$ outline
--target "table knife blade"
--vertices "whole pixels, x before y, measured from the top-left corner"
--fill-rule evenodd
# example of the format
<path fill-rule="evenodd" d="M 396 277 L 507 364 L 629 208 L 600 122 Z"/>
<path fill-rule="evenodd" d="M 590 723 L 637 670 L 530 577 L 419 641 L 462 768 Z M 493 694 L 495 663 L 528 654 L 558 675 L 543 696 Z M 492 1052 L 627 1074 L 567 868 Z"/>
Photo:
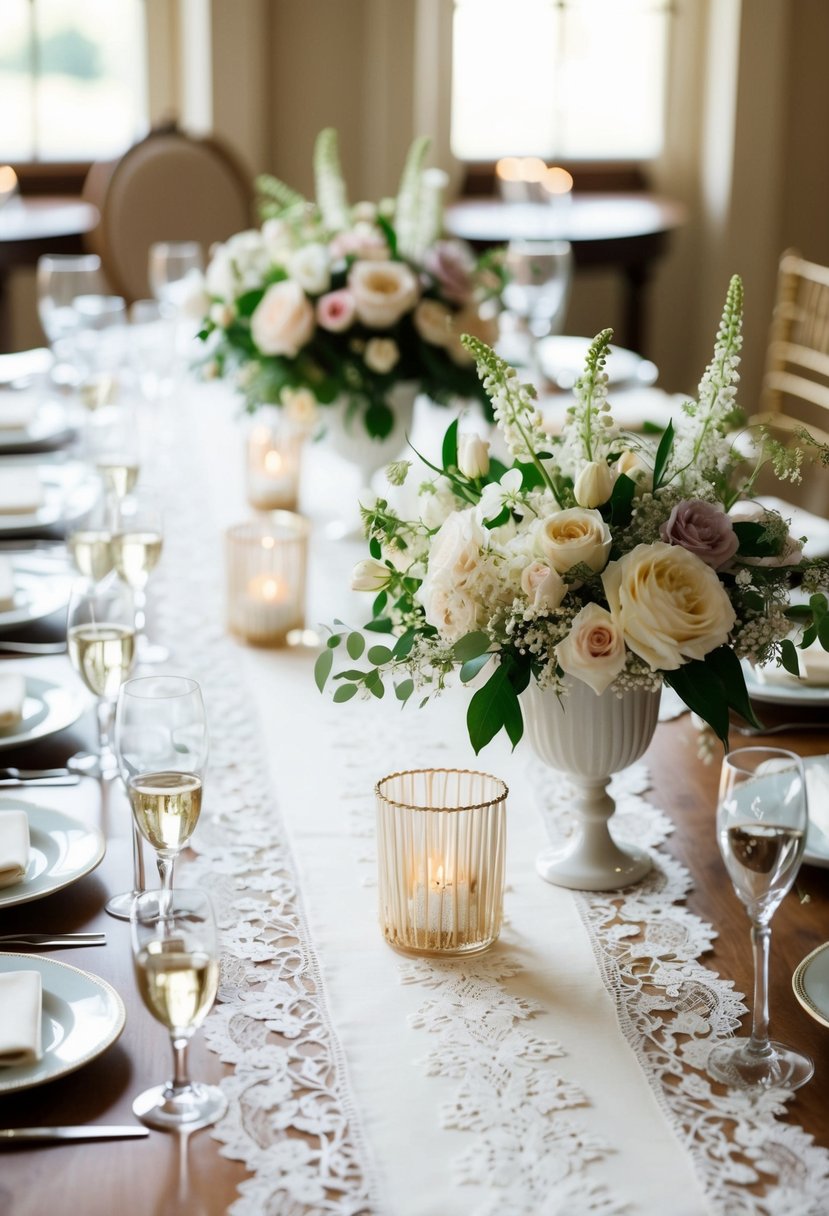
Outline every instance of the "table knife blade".
<path fill-rule="evenodd" d="M 115 1125 L 90 1125 L 84 1126 L 29 1127 L 0 1129 L 0 1144 L 19 1143 L 44 1143 L 70 1141 L 146 1138 L 149 1134 L 148 1128 L 134 1125 L 119 1126 Z"/>

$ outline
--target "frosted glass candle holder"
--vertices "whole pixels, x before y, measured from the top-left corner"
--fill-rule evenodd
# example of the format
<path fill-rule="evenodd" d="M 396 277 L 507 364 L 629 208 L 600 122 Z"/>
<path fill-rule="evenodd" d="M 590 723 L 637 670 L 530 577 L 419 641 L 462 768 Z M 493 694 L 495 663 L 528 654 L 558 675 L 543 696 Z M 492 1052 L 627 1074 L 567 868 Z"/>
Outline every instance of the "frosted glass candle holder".
<path fill-rule="evenodd" d="M 380 779 L 375 788 L 376 795 L 380 923 L 385 939 L 397 952 L 412 956 L 444 957 L 473 955 L 488 949 L 499 936 L 502 918 L 505 864 L 507 787 L 499 778 L 468 770 L 426 769 L 395 773 Z"/>
<path fill-rule="evenodd" d="M 227 624 L 230 631 L 248 643 L 263 646 L 279 646 L 288 643 L 292 635 L 302 631 L 304 626 L 307 551 L 310 526 L 303 517 L 286 511 L 274 511 L 264 519 L 234 525 L 227 531 Z"/>
<path fill-rule="evenodd" d="M 306 433 L 282 415 L 284 411 L 277 409 L 267 410 L 263 407 L 256 415 L 248 430 L 246 453 L 246 481 L 248 502 L 257 510 L 295 510 L 298 500 L 301 458 Z"/>

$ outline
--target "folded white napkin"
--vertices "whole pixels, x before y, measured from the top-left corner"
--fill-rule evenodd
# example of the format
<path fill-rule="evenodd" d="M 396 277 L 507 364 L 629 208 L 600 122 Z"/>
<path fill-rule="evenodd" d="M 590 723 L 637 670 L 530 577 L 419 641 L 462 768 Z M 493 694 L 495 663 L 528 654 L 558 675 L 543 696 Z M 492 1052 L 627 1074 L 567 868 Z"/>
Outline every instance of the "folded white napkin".
<path fill-rule="evenodd" d="M 4 469 L 0 477 L 0 514 L 27 514 L 35 512 L 43 503 L 43 489 L 40 474 L 37 468 L 21 468 Z"/>
<path fill-rule="evenodd" d="M 28 818 L 24 810 L 0 811 L 0 889 L 21 882 L 24 878 L 28 867 L 30 842 Z"/>
<path fill-rule="evenodd" d="M 9 559 L 0 554 L 0 611 L 4 611 L 13 607 L 15 590 L 13 568 Z"/>
<path fill-rule="evenodd" d="M 791 676 L 783 667 L 773 664 L 755 668 L 757 679 L 763 684 L 791 686 L 804 685 L 818 687 L 829 687 L 829 653 L 821 647 L 818 641 L 804 651 L 798 649 L 800 677 Z"/>
<path fill-rule="evenodd" d="M 0 391 L 0 430 L 11 430 L 24 429 L 30 425 L 36 414 L 39 403 L 39 397 L 34 393 L 29 393 L 21 391 Z"/>
<path fill-rule="evenodd" d="M 26 690 L 25 677 L 18 673 L 0 673 L 0 729 L 7 729 L 19 723 L 22 717 Z"/>
<path fill-rule="evenodd" d="M 41 1030 L 42 988 L 40 973 L 29 970 L 0 973 L 0 1066 L 17 1066 L 36 1062 L 42 1057 Z"/>

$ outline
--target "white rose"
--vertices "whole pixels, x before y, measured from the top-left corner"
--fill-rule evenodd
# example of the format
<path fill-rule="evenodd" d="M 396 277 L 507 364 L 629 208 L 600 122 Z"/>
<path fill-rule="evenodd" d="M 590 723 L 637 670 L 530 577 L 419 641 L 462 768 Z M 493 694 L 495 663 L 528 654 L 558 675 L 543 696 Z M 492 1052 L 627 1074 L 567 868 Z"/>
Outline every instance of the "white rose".
<path fill-rule="evenodd" d="M 597 695 L 603 693 L 624 667 L 626 659 L 625 641 L 621 630 L 608 611 L 595 603 L 589 603 L 582 608 L 573 620 L 569 633 L 556 647 L 556 655 L 560 666 L 565 672 L 589 685 Z"/>
<path fill-rule="evenodd" d="M 607 562 L 611 545 L 611 535 L 608 527 L 597 510 L 576 507 L 561 511 L 542 521 L 537 534 L 537 546 L 541 554 L 558 573 L 563 574 L 577 564 L 585 564 L 595 572 L 601 571 Z"/>
<path fill-rule="evenodd" d="M 312 337 L 315 326 L 314 309 L 299 284 L 290 279 L 269 286 L 251 318 L 251 331 L 253 339 L 260 352 L 267 355 L 280 355 L 294 358 L 299 351 Z"/>
<path fill-rule="evenodd" d="M 254 289 L 261 286 L 269 268 L 271 260 L 261 233 L 254 228 L 234 235 L 227 241 L 225 247 L 232 266 L 237 292 Z"/>
<path fill-rule="evenodd" d="M 437 346 L 446 346 L 452 338 L 452 313 L 444 304 L 436 300 L 427 298 L 420 301 L 414 311 L 413 320 L 414 326 L 418 334 L 424 341 Z"/>
<path fill-rule="evenodd" d="M 328 251 L 321 243 L 309 243 L 290 255 L 287 268 L 290 276 L 310 295 L 320 295 L 328 291 L 331 283 L 330 261 Z"/>
<path fill-rule="evenodd" d="M 352 590 L 373 593 L 379 592 L 388 584 L 390 573 L 387 567 L 377 560 L 369 558 L 357 563 L 353 569 L 351 583 Z"/>
<path fill-rule="evenodd" d="M 553 610 L 559 607 L 567 591 L 567 586 L 559 574 L 547 564 L 539 561 L 531 561 L 521 572 L 521 588 L 534 610 Z"/>
<path fill-rule="evenodd" d="M 199 320 L 203 319 L 210 306 L 209 294 L 206 288 L 205 276 L 198 270 L 192 268 L 181 282 L 176 285 L 175 302 L 177 310 L 182 317 L 189 319 Z"/>
<path fill-rule="evenodd" d="M 349 275 L 349 285 L 355 300 L 358 319 L 366 326 L 381 329 L 392 327 L 403 315 L 414 307 L 418 294 L 418 285 L 416 277 L 408 266 L 401 262 L 383 261 L 357 261 L 352 265 Z"/>
<path fill-rule="evenodd" d="M 364 353 L 364 361 L 370 370 L 382 375 L 390 373 L 399 360 L 400 354 L 397 344 L 393 339 L 371 338 L 366 345 Z"/>
<path fill-rule="evenodd" d="M 214 247 L 205 277 L 205 285 L 210 296 L 226 299 L 232 299 L 235 295 L 235 278 L 233 272 L 232 262 L 226 246 L 221 244 Z"/>
<path fill-rule="evenodd" d="M 583 467 L 574 484 L 574 496 L 579 506 L 585 508 L 597 508 L 605 504 L 611 496 L 616 479 L 616 472 L 604 461 L 590 461 Z"/>
<path fill-rule="evenodd" d="M 466 478 L 475 479 L 486 476 L 490 467 L 489 451 L 490 443 L 474 433 L 464 433 L 458 437 L 458 469 Z"/>
<path fill-rule="evenodd" d="M 285 262 L 294 246 L 295 240 L 292 228 L 286 221 L 275 218 L 270 218 L 262 226 L 261 232 L 264 245 L 270 258 L 274 263 L 281 264 Z"/>
<path fill-rule="evenodd" d="M 715 572 L 698 557 L 682 547 L 658 542 L 651 544 L 640 544 L 619 560 L 610 563 L 601 576 L 611 613 L 621 627 L 626 644 L 655 670 L 675 670 L 688 660 L 702 659 L 712 650 L 725 643 L 736 618 L 730 601 Z"/>
<path fill-rule="evenodd" d="M 479 604 L 466 592 L 438 584 L 431 589 L 428 600 L 423 601 L 428 623 L 434 626 L 446 643 L 451 644 L 479 627 Z"/>
<path fill-rule="evenodd" d="M 480 567 L 482 535 L 471 508 L 463 511 L 453 511 L 443 523 L 432 542 L 428 557 L 427 571 L 417 595 L 424 608 L 427 622 L 437 628 L 445 642 L 452 642 L 477 627 L 482 608 L 469 587 Z"/>

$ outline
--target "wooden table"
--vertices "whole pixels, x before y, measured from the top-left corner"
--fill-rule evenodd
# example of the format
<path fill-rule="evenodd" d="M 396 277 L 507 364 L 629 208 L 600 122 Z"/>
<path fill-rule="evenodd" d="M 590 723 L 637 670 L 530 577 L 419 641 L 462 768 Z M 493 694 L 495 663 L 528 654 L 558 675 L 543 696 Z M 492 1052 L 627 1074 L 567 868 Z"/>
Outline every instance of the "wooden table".
<path fill-rule="evenodd" d="M 14 268 L 20 266 L 35 266 L 40 255 L 83 253 L 83 238 L 98 223 L 98 213 L 95 207 L 78 198 L 66 197 L 16 197 L 0 209 L 0 352 L 11 350 L 11 332 L 7 288 L 8 273 Z"/>
<path fill-rule="evenodd" d="M 625 288 L 622 326 L 618 335 L 619 344 L 647 355 L 645 290 L 656 261 L 666 253 L 672 232 L 686 221 L 686 209 L 677 202 L 647 193 L 574 193 L 567 204 L 558 207 L 543 203 L 520 203 L 491 199 L 461 199 L 446 210 L 445 226 L 448 233 L 483 249 L 515 239 L 565 239 L 572 244 L 576 269 L 611 268 L 621 272 Z"/>
<path fill-rule="evenodd" d="M 127 926 L 106 916 L 102 907 L 110 894 L 124 888 L 129 879 L 129 814 L 121 788 L 84 780 L 69 811 L 105 828 L 109 841 L 107 856 L 99 869 L 64 892 L 21 908 L 0 912 L 0 934 L 14 930 L 99 929 L 108 933 L 106 947 L 54 952 L 54 957 L 100 974 L 119 990 L 127 1007 L 127 1027 L 119 1043 L 77 1073 L 45 1086 L 0 1099 L 0 1126 L 85 1122 L 132 1123 L 130 1104 L 136 1093 L 166 1076 L 170 1060 L 167 1033 L 153 1021 L 140 1002 L 132 974 Z M 188 1141 L 153 1131 L 147 1141 L 95 1143 L 1 1151 L 0 1212 L 4 1216 L 40 1216 L 45 1212 L 83 1211 L 85 1216 L 110 1216 L 115 1209 L 127 1216 L 149 1213 L 223 1213 L 232 1202 L 245 1171 L 237 1164 L 221 1157 L 208 1131 L 191 1137 L 188 1171 L 182 1176 L 180 1153 L 188 1154 Z M 752 967 L 747 918 L 728 881 L 717 849 L 714 824 L 719 752 L 708 766 L 698 760 L 698 735 L 688 716 L 659 726 L 646 760 L 653 774 L 653 800 L 668 811 L 676 827 L 667 848 L 690 869 L 696 885 L 689 906 L 720 931 L 715 948 L 706 961 L 744 993 L 752 993 Z M 808 1051 L 816 1062 L 815 1078 L 795 1095 L 789 1107 L 792 1119 L 829 1148 L 829 1110 L 824 1099 L 829 1072 L 829 1033 L 805 1014 L 791 992 L 791 974 L 801 959 L 826 938 L 829 924 L 829 872 L 805 866 L 798 884 L 810 901 L 802 904 L 794 892 L 787 896 L 774 918 L 771 969 L 772 1034 Z M 55 764 L 90 742 L 94 727 L 90 715 L 73 729 L 14 754 L 0 753 L 1 763 Z M 812 755 L 827 750 L 827 733 L 776 734 L 768 742 Z M 191 1057 L 193 1076 L 215 1081 L 223 1067 L 196 1034 Z M 768 725 L 789 720 L 791 708 L 763 707 L 761 715 Z M 31 631 L 32 636 L 56 636 L 56 621 Z M 732 747 L 760 741 L 733 734 Z M 822 722 L 819 711 L 810 711 L 814 721 Z"/>

